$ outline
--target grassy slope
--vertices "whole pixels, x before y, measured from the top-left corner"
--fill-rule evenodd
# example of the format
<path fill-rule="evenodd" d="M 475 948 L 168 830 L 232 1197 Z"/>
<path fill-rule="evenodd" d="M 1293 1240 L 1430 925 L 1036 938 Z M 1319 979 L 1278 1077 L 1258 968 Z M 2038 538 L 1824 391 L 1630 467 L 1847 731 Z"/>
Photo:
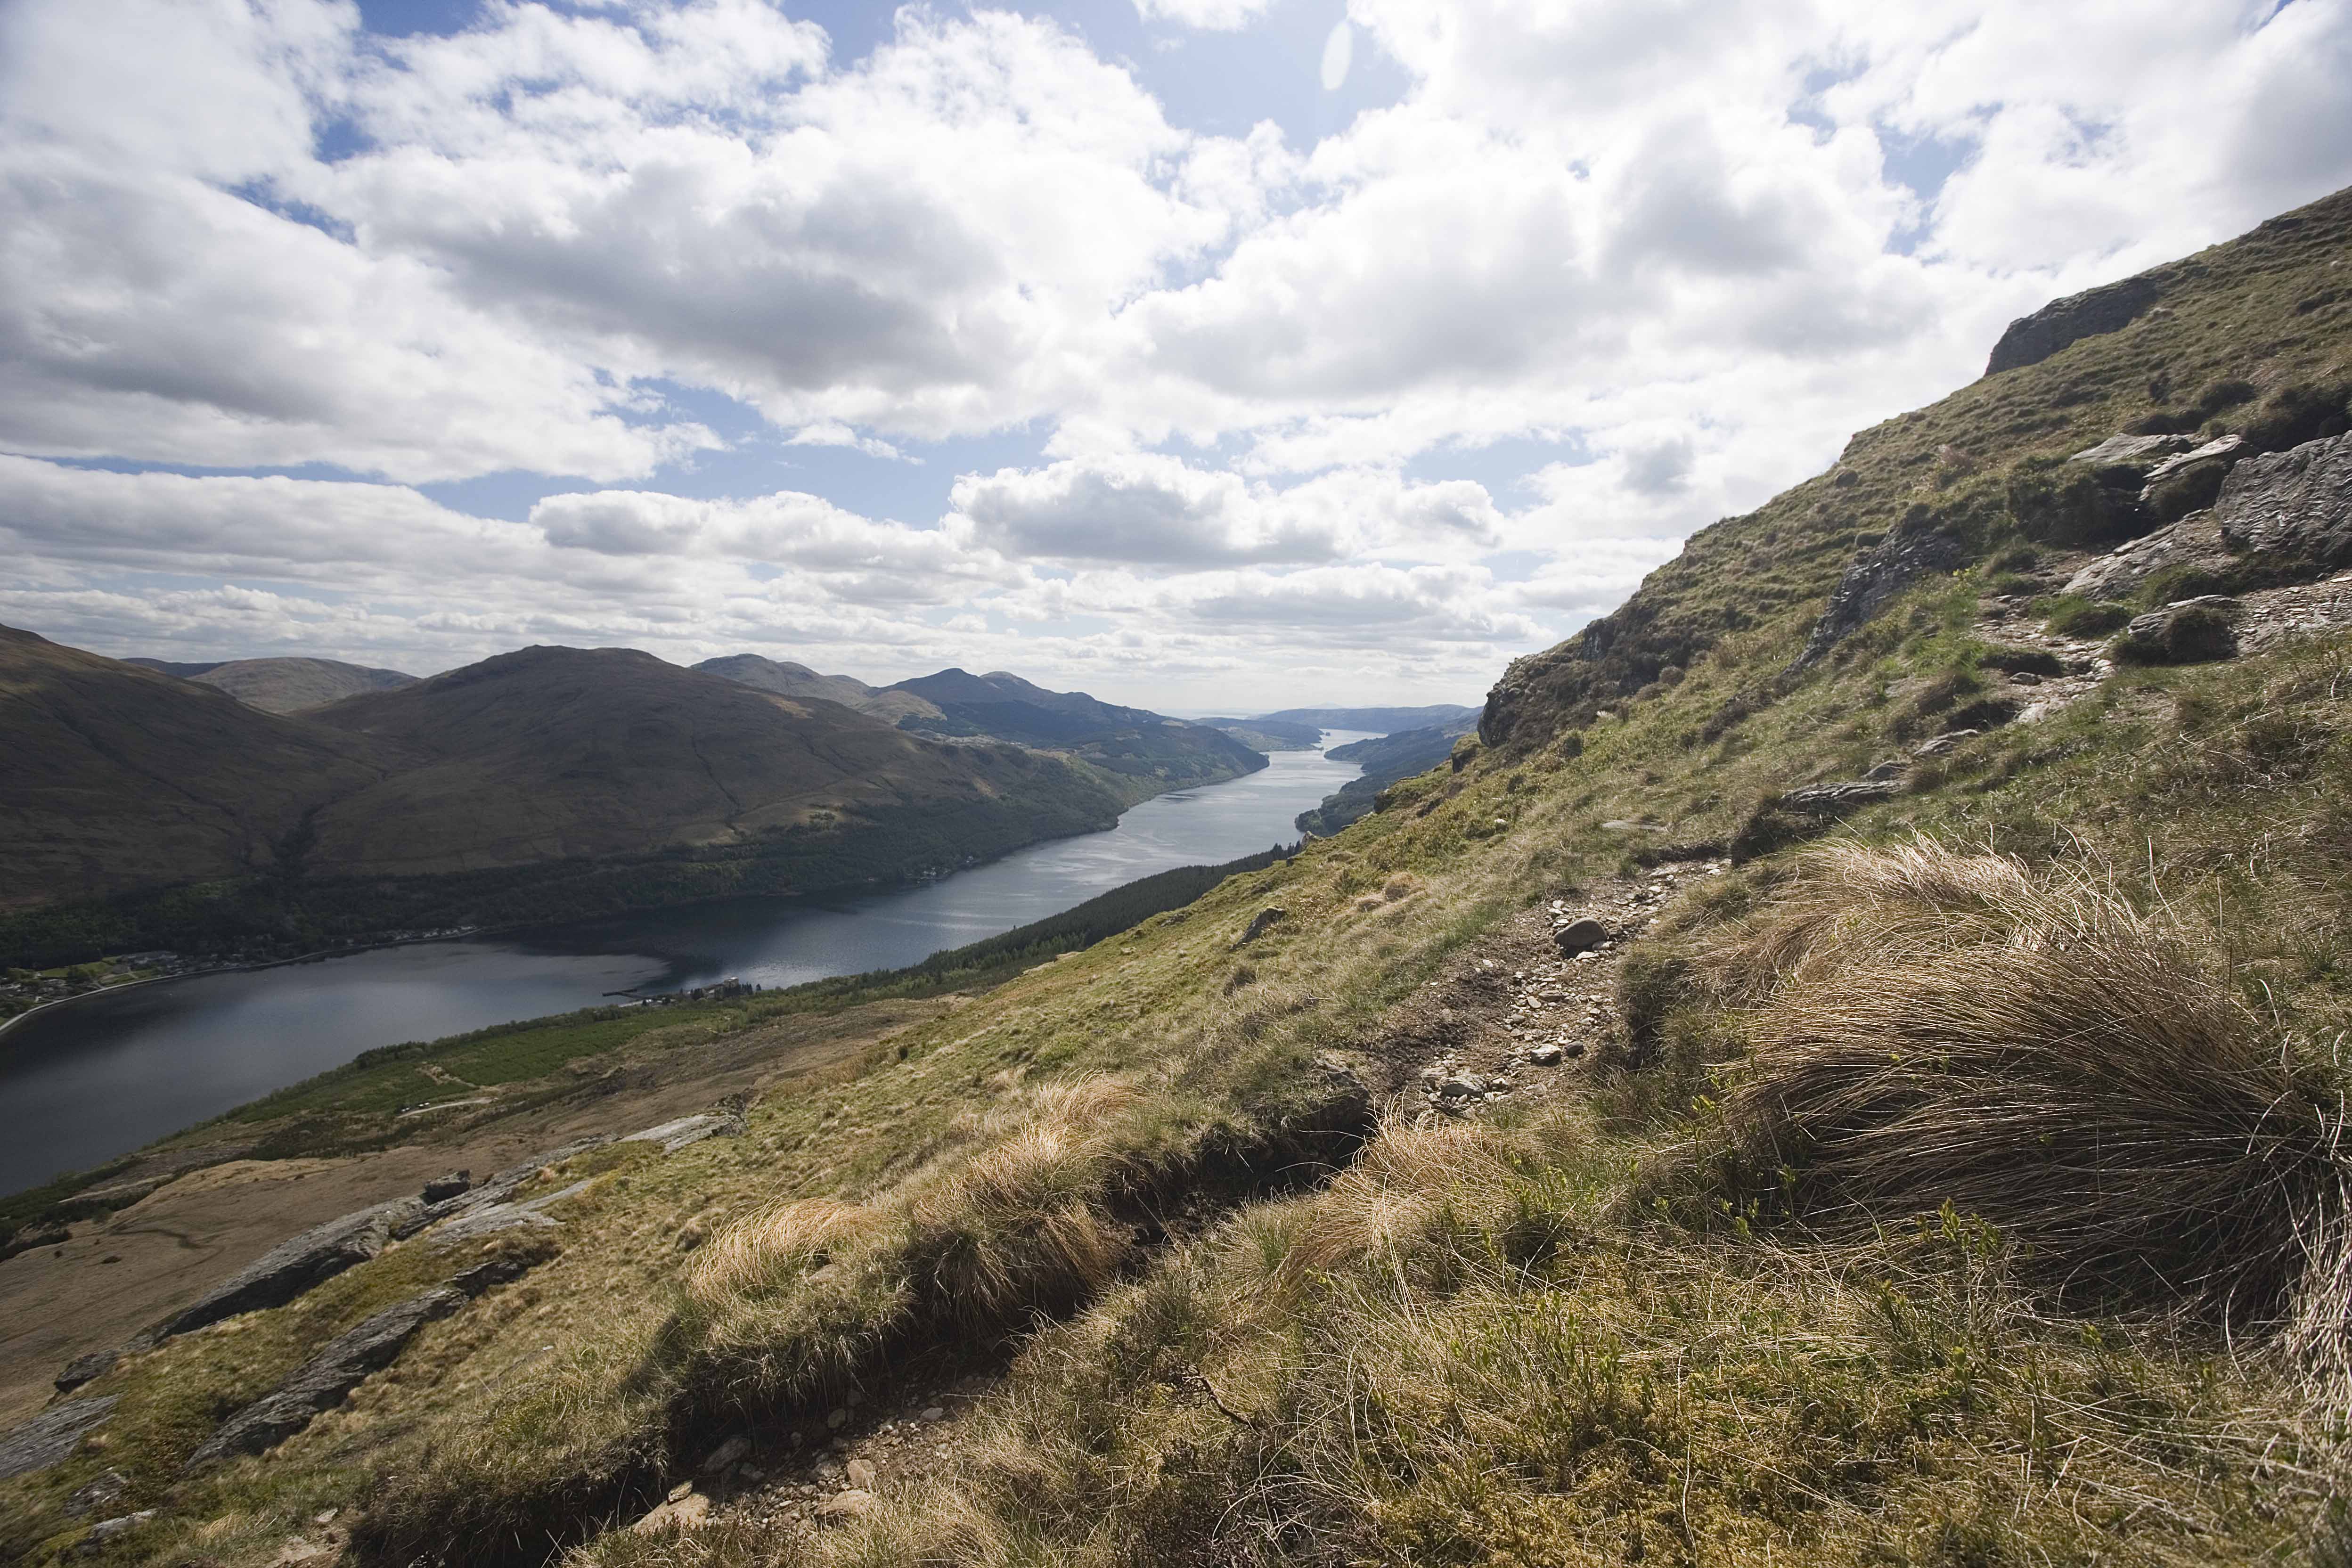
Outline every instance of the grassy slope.
<path fill-rule="evenodd" d="M 1396 1132 L 1325 1193 L 1254 1203 L 1153 1251 L 1109 1228 L 1190 1191 L 1214 1211 L 1296 1164 L 1298 1118 L 1345 1128 L 1327 1061 L 1381 1083 L 1392 1010 L 1535 902 L 1620 873 L 1660 844 L 1601 829 L 1613 818 L 1664 824 L 1679 843 L 1730 841 L 1769 795 L 1904 751 L 1985 675 L 1979 625 L 1990 564 L 1922 584 L 1799 682 L 1780 679 L 1847 559 L 1911 506 L 1993 497 L 2010 464 L 2076 449 L 2150 413 L 2150 383 L 2312 382 L 2352 365 L 2346 310 L 2303 310 L 2347 251 L 2345 201 L 2219 251 L 2158 316 L 1857 436 L 1841 468 L 1698 536 L 1615 620 L 1616 637 L 1519 668 L 1486 752 L 1395 789 L 1391 807 L 1297 857 L 908 1029 L 840 1081 L 755 1107 L 750 1136 L 600 1176 L 533 1282 L 425 1331 L 401 1366 L 278 1453 L 175 1490 L 163 1477 L 195 1426 L 122 1417 L 111 1450 L 145 1453 L 136 1502 L 165 1516 L 110 1550 L 125 1560 L 268 1562 L 315 1509 L 362 1507 L 365 1554 L 530 1561 L 644 1508 L 729 1424 L 793 1415 L 938 1342 L 971 1345 L 1093 1295 L 1093 1308 L 1034 1340 L 937 1477 L 813 1543 L 729 1530 L 599 1541 L 602 1562 L 1415 1562 L 2263 1563 L 2308 1560 L 2328 1526 L 2331 1436 L 2285 1360 L 2142 1300 L 2060 1301 L 2034 1291 L 2008 1239 L 1966 1214 L 1885 1214 L 1883 1232 L 1818 1241 L 1694 1177 L 1659 1190 L 1660 1157 L 1709 1138 L 1717 1089 L 1742 1072 L 1744 1016 L 1685 997 L 1628 997 L 1657 1048 L 1605 1050 L 1580 1108 L 1517 1131 Z M 1972 740 L 1849 826 L 1865 841 L 1930 828 L 2042 859 L 2105 858 L 2122 892 L 2193 924 L 2293 1056 L 2333 1037 L 2347 1017 L 2346 640 L 2339 636 L 2227 665 L 2123 674 L 2070 711 Z M 289 1333 L 270 1313 L 131 1363 L 99 1385 L 134 1410 L 216 1403 L 227 1337 Z M 108 1459 L 102 1451 L 0 1492 L 15 1541 L 72 1542 L 56 1502 Z M 1695 934 L 1772 895 L 1782 861 L 1761 858 L 1675 915 Z M 816 1243 L 811 1215 L 730 1232 L 782 1201 L 822 1198 L 858 1206 Z M 1049 1089 L 1087 1074 L 1126 1087 L 1077 1121 Z M 2054 582 L 2066 560 L 2021 556 L 1996 516 L 1983 553 Z M 709 1234 L 730 1268 L 693 1272 L 677 1240 Z M 1270 904 L 1287 914 L 1242 952 L 1243 927 Z M 397 1248 L 344 1289 L 414 1267 Z"/>

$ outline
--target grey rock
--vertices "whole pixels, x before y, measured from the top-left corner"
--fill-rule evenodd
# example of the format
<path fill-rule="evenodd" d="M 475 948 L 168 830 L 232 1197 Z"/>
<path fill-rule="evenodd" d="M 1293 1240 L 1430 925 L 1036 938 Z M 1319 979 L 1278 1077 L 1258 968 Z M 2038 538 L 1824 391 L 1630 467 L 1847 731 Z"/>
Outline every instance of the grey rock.
<path fill-rule="evenodd" d="M 2150 471 L 2168 459 L 2189 453 L 2200 444 L 2195 437 L 2178 435 L 2133 436 L 2118 434 L 2069 457 L 2068 464 L 2088 466 L 2102 480 L 2142 482 Z"/>
<path fill-rule="evenodd" d="M 659 1143 L 665 1155 L 712 1136 L 740 1136 L 746 1127 L 745 1118 L 740 1110 L 719 1110 L 677 1119 L 625 1136 L 621 1142 L 646 1142 Z"/>
<path fill-rule="evenodd" d="M 1559 927 L 1553 933 L 1553 942 L 1564 956 L 1573 957 L 1597 948 L 1609 940 L 1610 932 L 1601 921 L 1591 917 L 1582 917 Z"/>
<path fill-rule="evenodd" d="M 1788 810 L 1810 816 L 1838 816 L 1873 802 L 1891 798 L 1900 794 L 1902 786 L 1897 779 L 1864 779 L 1805 786 L 1780 795 L 1776 804 Z"/>
<path fill-rule="evenodd" d="M 459 1170 L 447 1173 L 425 1184 L 420 1194 L 421 1201 L 429 1206 L 464 1194 L 472 1187 L 470 1172 Z"/>
<path fill-rule="evenodd" d="M 2352 563 L 2352 433 L 2308 442 L 2284 452 L 2247 458 L 2231 469 L 2212 508 L 2224 546 L 2275 563 L 2292 564 L 2316 577 Z"/>
<path fill-rule="evenodd" d="M 1881 608 L 1920 578 L 1954 570 L 1968 560 L 1969 545 L 1925 507 L 1914 508 L 1876 543 L 1860 552 L 1847 567 L 1791 669 L 1806 668 L 1877 614 Z"/>
<path fill-rule="evenodd" d="M 44 1468 L 68 1458 L 87 1432 L 109 1417 L 121 1396 L 112 1395 L 66 1402 L 53 1406 L 0 1436 L 0 1482 Z"/>
<path fill-rule="evenodd" d="M 1908 763 L 1900 759 L 1886 759 L 1874 763 L 1864 775 L 1864 780 L 1870 782 L 1879 782 L 1899 779 L 1908 768 Z"/>
<path fill-rule="evenodd" d="M 2221 462 L 2227 468 L 2249 453 L 2248 445 L 2241 435 L 2230 434 L 2166 458 L 2148 471 L 2145 479 L 2153 486 L 2206 462 Z"/>
<path fill-rule="evenodd" d="M 2157 305 L 2165 293 L 2170 274 L 2163 271 L 2141 275 L 2061 299 L 2011 322 L 1990 353 L 1985 374 L 1990 375 L 2040 363 L 2082 339 L 2119 331 Z"/>
<path fill-rule="evenodd" d="M 870 1513 L 875 1506 L 875 1498 L 871 1492 L 862 1489 L 851 1488 L 833 1494 L 819 1503 L 815 1511 L 822 1517 L 844 1521 L 862 1518 Z"/>
<path fill-rule="evenodd" d="M 935 1423 L 944 1420 L 946 1414 L 944 1407 L 935 1405 L 925 1408 L 918 1416 L 919 1420 L 927 1423 Z"/>
<path fill-rule="evenodd" d="M 2114 645 L 2117 658 L 2146 664 L 2183 664 L 2229 658 L 2239 650 L 2232 623 L 2240 608 L 2237 600 L 2220 595 L 2205 595 L 2171 604 L 2134 618 Z"/>
<path fill-rule="evenodd" d="M 2064 593 L 2115 603 L 2132 597 L 2147 577 L 2177 566 L 2202 566 L 2217 571 L 2232 563 L 2215 512 L 2209 510 L 2193 513 L 2147 535 L 2123 544 L 2086 564 L 2064 584 Z"/>
<path fill-rule="evenodd" d="M 713 1473 L 724 1470 L 749 1454 L 751 1446 L 750 1437 L 738 1434 L 729 1437 L 709 1454 L 698 1468 L 702 1473 Z"/>
<path fill-rule="evenodd" d="M 1487 1088 L 1486 1081 L 1475 1074 L 1458 1073 L 1446 1078 L 1438 1084 L 1437 1092 L 1442 1099 L 1454 1100 L 1483 1095 Z"/>
<path fill-rule="evenodd" d="M 522 1204 L 499 1203 L 462 1212 L 443 1224 L 431 1239 L 431 1246 L 437 1250 L 446 1250 L 463 1243 L 513 1229 L 532 1228 L 555 1229 L 560 1222 L 542 1212 L 553 1205 L 580 1194 L 592 1184 L 584 1179 Z"/>
<path fill-rule="evenodd" d="M 79 1519 L 110 1507 L 120 1500 L 129 1489 L 129 1479 L 117 1470 L 109 1468 L 70 1494 L 62 1508 L 69 1518 Z"/>
<path fill-rule="evenodd" d="M 1235 945 L 1244 945 L 1256 940 L 1274 925 L 1287 918 L 1287 910 L 1279 907 L 1269 906 L 1254 916 Z"/>
<path fill-rule="evenodd" d="M 2231 468 L 2252 450 L 2245 439 L 2234 433 L 2165 459 L 2147 471 L 2138 499 L 2156 522 L 2166 525 L 2210 506 L 2217 498 Z"/>
<path fill-rule="evenodd" d="M 55 1380 L 54 1385 L 59 1393 L 68 1393 L 105 1374 L 119 1361 L 121 1352 L 114 1350 L 100 1350 L 77 1358 L 67 1365 Z"/>
<path fill-rule="evenodd" d="M 852 1488 L 871 1491 L 879 1479 L 877 1468 L 871 1460 L 861 1458 L 854 1458 L 845 1462 L 845 1476 Z"/>
<path fill-rule="evenodd" d="M 467 1299 L 464 1291 L 446 1285 L 376 1313 L 330 1343 L 278 1389 L 231 1415 L 189 1458 L 182 1473 L 190 1473 L 236 1456 L 260 1454 L 307 1426 L 316 1415 L 337 1405 L 366 1377 L 390 1363 L 423 1325 L 457 1310 Z"/>
<path fill-rule="evenodd" d="M 393 1236 L 395 1225 L 424 1211 L 418 1199 L 407 1198 L 371 1207 L 328 1222 L 281 1244 L 193 1304 L 170 1316 L 149 1331 L 157 1342 L 248 1311 L 282 1305 L 346 1269 L 378 1255 Z"/>
<path fill-rule="evenodd" d="M 459 1195 L 433 1204 L 394 1226 L 394 1238 L 400 1239 L 455 1216 L 508 1203 L 516 1192 L 544 1170 L 582 1153 L 614 1142 L 612 1134 L 595 1134 L 570 1141 L 499 1172 Z"/>
<path fill-rule="evenodd" d="M 1533 1065 L 1548 1067 L 1559 1065 L 1563 1058 L 1562 1047 L 1553 1043 L 1537 1045 L 1528 1051 L 1528 1058 Z"/>
<path fill-rule="evenodd" d="M 507 1256 L 491 1259 L 452 1277 L 446 1283 L 472 1299 L 493 1288 L 520 1279 L 542 1258 L 527 1256 Z"/>
<path fill-rule="evenodd" d="M 93 1555 L 109 1542 L 146 1523 L 155 1518 L 156 1510 L 150 1509 L 101 1521 L 90 1527 L 89 1531 L 68 1551 L 77 1555 Z"/>

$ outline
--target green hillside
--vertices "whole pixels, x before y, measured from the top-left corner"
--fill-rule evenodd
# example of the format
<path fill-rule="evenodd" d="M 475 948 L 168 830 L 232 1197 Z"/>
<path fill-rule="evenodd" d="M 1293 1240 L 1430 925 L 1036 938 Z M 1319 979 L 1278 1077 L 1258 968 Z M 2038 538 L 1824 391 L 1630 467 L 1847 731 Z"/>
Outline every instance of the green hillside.
<path fill-rule="evenodd" d="M 0 1553 L 26 1562 L 682 1564 L 2278 1564 L 2352 1561 L 2352 1162 L 2342 1144 L 2352 981 L 2352 192 L 2162 269 L 2071 343 L 2063 310 L 2011 337 L 2000 372 L 1856 436 L 1828 472 L 1698 534 L 1613 615 L 1502 674 L 1472 745 L 1340 833 L 1065 958 L 906 1021 L 835 1072 L 765 1092 L 735 1133 L 667 1154 L 566 1154 L 530 1178 L 554 1224 L 439 1253 L 429 1228 L 298 1300 L 136 1350 L 68 1397 L 120 1400 L 66 1458 L 0 1484 Z M 418 1329 L 394 1363 L 259 1456 L 188 1466 L 200 1443 L 346 1331 L 502 1246 L 520 1274 Z M 127 1527 L 99 1541 L 70 1500 L 99 1484 Z"/>

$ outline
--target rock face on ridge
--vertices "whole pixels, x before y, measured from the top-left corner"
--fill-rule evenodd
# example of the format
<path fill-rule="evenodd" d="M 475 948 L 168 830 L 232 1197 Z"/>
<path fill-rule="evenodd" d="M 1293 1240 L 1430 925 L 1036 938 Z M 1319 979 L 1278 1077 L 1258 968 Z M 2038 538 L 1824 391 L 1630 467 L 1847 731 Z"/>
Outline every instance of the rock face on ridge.
<path fill-rule="evenodd" d="M 2352 433 L 2306 443 L 2284 452 L 2250 458 L 2237 465 L 2223 482 L 2214 510 L 2222 542 L 2232 550 L 2292 562 L 2315 574 L 2352 564 Z"/>
<path fill-rule="evenodd" d="M 424 1208 L 421 1200 L 410 1198 L 375 1205 L 328 1222 L 279 1245 L 194 1303 L 171 1315 L 148 1332 L 154 1343 L 240 1313 L 284 1304 L 347 1268 L 377 1256 L 403 1221 Z"/>
<path fill-rule="evenodd" d="M 2168 269 L 2138 275 L 2055 300 L 2029 315 L 2013 321 L 1992 350 L 1985 373 L 1988 376 L 2040 363 L 2084 338 L 2116 331 L 2130 324 L 2159 301 L 2167 291 Z"/>

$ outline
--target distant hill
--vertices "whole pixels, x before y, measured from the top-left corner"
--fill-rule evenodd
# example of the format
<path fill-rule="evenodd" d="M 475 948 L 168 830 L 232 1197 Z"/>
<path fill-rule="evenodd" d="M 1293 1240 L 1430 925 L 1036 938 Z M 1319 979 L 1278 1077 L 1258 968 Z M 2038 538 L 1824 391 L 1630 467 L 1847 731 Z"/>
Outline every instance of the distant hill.
<path fill-rule="evenodd" d="M 886 689 L 922 699 L 939 710 L 937 718 L 911 717 L 898 721 L 906 730 L 961 737 L 986 736 L 1071 753 L 1123 779 L 1137 800 L 1171 789 L 1223 782 L 1266 767 L 1266 757 L 1226 733 L 1143 710 L 1105 703 L 1085 693 L 1055 692 L 1004 671 L 978 676 L 952 668 Z"/>
<path fill-rule="evenodd" d="M 692 668 L 784 697 L 827 700 L 896 725 L 904 718 L 939 718 L 940 710 L 932 703 L 912 693 L 875 688 L 847 676 L 824 675 L 804 665 L 752 655 L 737 655 L 707 659 Z"/>
<path fill-rule="evenodd" d="M 395 689 L 415 683 L 418 678 L 395 670 L 358 666 L 336 660 L 311 658 L 278 657 L 203 663 L 180 663 L 136 658 L 123 662 L 205 684 L 225 691 L 245 704 L 275 713 L 295 713 L 368 691 Z"/>
<path fill-rule="evenodd" d="M 408 764 L 378 785 L 331 804 L 319 816 L 320 863 L 352 874 L 413 875 L 631 853 L 658 845 L 735 846 L 794 830 L 893 816 L 909 805 L 946 803 L 992 808 L 1046 777 L 1087 805 L 1071 826 L 1108 822 L 1118 807 L 1106 785 L 1010 747 L 943 747 L 828 701 L 789 700 L 633 650 L 533 647 L 497 657 L 404 689 L 351 699 L 310 715 L 313 722 L 371 742 Z"/>
<path fill-rule="evenodd" d="M 389 770 L 370 740 L 269 715 L 206 686 L 53 643 L 29 632 L 0 627 L 0 909 L 100 897 L 140 887 L 269 873 L 312 805 L 365 788 Z"/>
<path fill-rule="evenodd" d="M 1371 811 L 1381 792 L 1397 782 L 1418 775 L 1448 761 L 1458 740 L 1475 731 L 1476 710 L 1467 710 L 1468 716 L 1440 724 L 1399 731 L 1332 748 L 1325 754 L 1333 760 L 1357 763 L 1364 771 L 1310 811 L 1295 819 L 1301 831 L 1327 837 Z"/>
<path fill-rule="evenodd" d="M 1132 777 L 1011 744 L 945 744 L 823 700 L 791 700 L 631 650 L 533 647 L 291 717 L 272 716 L 194 682 L 6 631 L 0 634 L 0 752 L 13 760 L 0 784 L 0 908 L 34 911 L 0 923 L 0 946 L 13 962 L 148 947 L 299 947 L 340 934 L 584 916 L 730 894 L 837 888 L 963 865 L 1038 839 L 1108 827 L 1139 794 Z"/>
<path fill-rule="evenodd" d="M 1328 729 L 1367 731 L 1381 734 L 1466 721 L 1475 726 L 1481 710 L 1476 706 L 1438 704 L 1420 707 L 1317 708 L 1290 709 L 1258 716 L 1254 721 L 1261 723 L 1276 721 L 1311 724 Z"/>
<path fill-rule="evenodd" d="M 1321 743 L 1322 727 L 1309 723 L 1272 720 L 1218 717 L 1197 721 L 1202 724 L 1220 731 L 1259 751 L 1316 750 Z"/>

